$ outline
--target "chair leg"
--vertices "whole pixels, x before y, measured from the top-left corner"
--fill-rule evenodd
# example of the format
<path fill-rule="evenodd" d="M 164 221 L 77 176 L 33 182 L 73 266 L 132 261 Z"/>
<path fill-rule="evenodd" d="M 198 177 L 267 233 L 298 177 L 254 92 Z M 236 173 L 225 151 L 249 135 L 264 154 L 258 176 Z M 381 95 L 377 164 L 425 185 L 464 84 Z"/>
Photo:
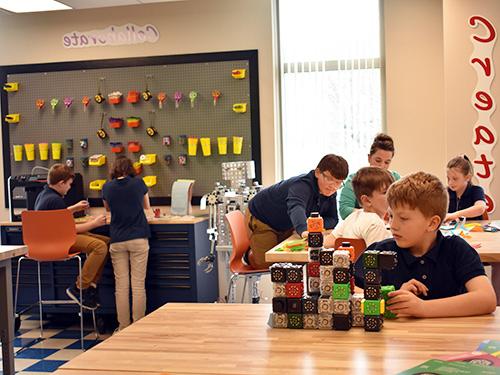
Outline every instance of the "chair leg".
<path fill-rule="evenodd" d="M 244 276 L 244 277 L 245 278 L 244 285 L 242 293 L 241 303 L 244 303 L 244 299 L 245 295 L 247 282 L 248 278 L 248 276 Z"/>
<path fill-rule="evenodd" d="M 238 274 L 232 274 L 230 278 L 228 290 L 227 299 L 227 303 L 234 303 L 235 297 L 235 281 L 238 277 Z"/>
<path fill-rule="evenodd" d="M 20 272 L 21 268 L 21 263 L 24 258 L 26 257 L 22 256 L 18 259 L 17 267 L 16 282 L 15 294 L 14 305 L 14 314 L 18 313 L 17 312 L 18 293 L 19 287 Z"/>
<path fill-rule="evenodd" d="M 99 339 L 99 333 L 97 329 L 96 323 L 95 310 L 92 310 L 92 315 L 94 328 L 95 336 L 96 340 Z"/>
<path fill-rule="evenodd" d="M 254 276 L 256 277 L 252 277 L 252 286 L 251 284 L 252 291 L 252 303 L 254 304 L 258 304 L 260 301 L 259 285 L 260 281 L 260 276 Z"/>
<path fill-rule="evenodd" d="M 37 268 L 38 288 L 38 300 L 39 308 L 40 328 L 40 338 L 43 338 L 43 311 L 42 302 L 41 283 L 41 279 L 40 262 L 37 261 Z"/>
<path fill-rule="evenodd" d="M 82 305 L 83 301 L 82 296 L 81 279 L 82 269 L 81 258 L 79 255 L 75 255 L 78 260 L 79 274 L 79 293 L 80 304 L 79 306 L 80 310 L 79 312 L 80 318 L 81 348 L 83 352 L 85 349 L 84 345 L 83 324 L 83 309 Z"/>

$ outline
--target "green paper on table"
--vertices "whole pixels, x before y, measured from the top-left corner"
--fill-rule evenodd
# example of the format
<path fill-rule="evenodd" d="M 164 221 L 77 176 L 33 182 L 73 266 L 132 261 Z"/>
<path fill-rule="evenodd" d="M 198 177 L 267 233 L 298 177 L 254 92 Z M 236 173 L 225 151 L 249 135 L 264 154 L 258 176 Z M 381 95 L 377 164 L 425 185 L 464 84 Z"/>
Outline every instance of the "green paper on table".
<path fill-rule="evenodd" d="M 306 249 L 306 244 L 305 240 L 301 239 L 302 240 L 293 240 L 287 241 L 284 243 L 282 248 L 287 251 L 297 252 L 298 251 L 305 251 Z"/>
<path fill-rule="evenodd" d="M 466 362 L 450 362 L 432 359 L 412 368 L 399 373 L 397 374 L 399 375 L 434 374 L 459 374 L 482 375 L 497 375 L 500 373 L 498 368 L 474 365 Z"/>

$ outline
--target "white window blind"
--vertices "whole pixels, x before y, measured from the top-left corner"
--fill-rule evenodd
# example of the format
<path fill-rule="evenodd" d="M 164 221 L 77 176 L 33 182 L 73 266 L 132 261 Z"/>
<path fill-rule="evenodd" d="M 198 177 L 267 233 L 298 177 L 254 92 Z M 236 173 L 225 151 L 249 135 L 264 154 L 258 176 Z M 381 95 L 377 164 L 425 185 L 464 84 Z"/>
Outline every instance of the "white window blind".
<path fill-rule="evenodd" d="M 348 160 L 351 173 L 367 164 L 367 155 L 374 135 L 382 130 L 382 97 L 381 82 L 380 29 L 379 0 L 279 0 L 279 25 L 281 76 L 283 175 L 287 178 L 313 169 L 324 154 L 333 153 L 341 155 Z"/>

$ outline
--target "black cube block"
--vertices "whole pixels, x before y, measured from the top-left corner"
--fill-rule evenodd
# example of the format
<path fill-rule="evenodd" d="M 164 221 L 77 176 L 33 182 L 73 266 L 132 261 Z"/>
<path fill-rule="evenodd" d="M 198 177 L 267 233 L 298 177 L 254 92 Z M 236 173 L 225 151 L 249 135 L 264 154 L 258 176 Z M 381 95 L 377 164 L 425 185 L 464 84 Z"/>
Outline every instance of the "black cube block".
<path fill-rule="evenodd" d="M 320 247 L 316 248 L 309 248 L 309 261 L 312 262 L 319 262 L 319 258 L 320 252 L 322 248 Z"/>
<path fill-rule="evenodd" d="M 305 314 L 317 314 L 318 312 L 318 301 L 317 297 L 311 296 L 307 296 L 302 299 L 302 313 Z"/>
<path fill-rule="evenodd" d="M 345 315 L 334 314 L 333 317 L 333 329 L 336 330 L 350 330 L 352 327 L 352 318 L 351 314 Z"/>
<path fill-rule="evenodd" d="M 321 250 L 319 256 L 320 265 L 333 265 L 333 250 L 325 249 L 323 250 Z"/>
<path fill-rule="evenodd" d="M 349 269 L 345 268 L 334 268 L 333 273 L 333 282 L 336 284 L 346 284 L 350 282 L 350 274 Z"/>
<path fill-rule="evenodd" d="M 271 279 L 272 282 L 286 282 L 286 271 L 287 265 L 283 263 L 275 263 L 270 267 Z"/>
<path fill-rule="evenodd" d="M 368 284 L 381 284 L 381 271 L 378 269 L 364 269 L 364 279 L 365 285 Z"/>
<path fill-rule="evenodd" d="M 301 265 L 293 264 L 286 268 L 286 278 L 287 282 L 295 283 L 302 282 L 303 280 L 303 266 Z"/>
<path fill-rule="evenodd" d="M 381 269 L 390 270 L 396 267 L 397 263 L 397 253 L 393 251 L 381 251 L 379 255 L 379 265 Z"/>
<path fill-rule="evenodd" d="M 301 314 L 302 312 L 302 299 L 298 298 L 288 298 L 287 301 L 287 311 L 289 314 L 292 313 L 296 313 Z"/>
<path fill-rule="evenodd" d="M 365 331 L 371 331 L 376 332 L 381 330 L 383 325 L 383 318 L 379 316 L 364 316 L 364 325 Z"/>
<path fill-rule="evenodd" d="M 323 234 L 320 232 L 315 232 L 311 233 L 308 233 L 308 246 L 311 247 L 322 247 L 323 245 Z"/>
<path fill-rule="evenodd" d="M 287 313 L 287 298 L 285 297 L 274 297 L 272 300 L 272 306 L 273 312 L 278 313 Z"/>
<path fill-rule="evenodd" d="M 365 284 L 364 291 L 364 295 L 365 299 L 370 300 L 379 300 L 381 296 L 381 285 L 379 284 Z"/>

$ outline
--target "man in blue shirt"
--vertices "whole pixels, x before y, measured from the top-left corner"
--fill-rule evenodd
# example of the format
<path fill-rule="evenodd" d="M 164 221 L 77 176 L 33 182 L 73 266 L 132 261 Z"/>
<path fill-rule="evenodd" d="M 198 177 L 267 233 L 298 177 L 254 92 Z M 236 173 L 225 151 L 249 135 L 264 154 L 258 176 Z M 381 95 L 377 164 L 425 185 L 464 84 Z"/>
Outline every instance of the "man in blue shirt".
<path fill-rule="evenodd" d="M 394 285 L 398 290 L 389 294 L 387 309 L 394 313 L 419 317 L 444 317 L 477 315 L 491 313 L 496 309 L 496 297 L 492 286 L 486 275 L 478 254 L 465 240 L 457 236 L 443 237 L 439 230 L 441 224 L 446 215 L 448 204 L 448 198 L 446 189 L 437 177 L 423 172 L 419 172 L 408 176 L 392 184 L 387 193 L 393 238 L 372 244 L 368 249 L 395 251 L 398 259 L 396 267 L 392 270 L 382 270 L 381 283 L 385 285 Z M 356 285 L 363 287 L 363 259 L 362 255 L 355 264 Z"/>
<path fill-rule="evenodd" d="M 75 244 L 71 247 L 70 252 L 83 252 L 87 254 L 87 258 L 82 269 L 82 274 L 77 279 L 76 283 L 70 286 L 66 291 L 69 297 L 80 304 L 79 296 L 80 294 L 78 289 L 82 288 L 82 307 L 89 309 L 94 309 L 98 306 L 97 299 L 97 292 L 96 287 L 106 261 L 108 252 L 107 244 L 110 238 L 103 236 L 89 233 L 90 230 L 106 224 L 106 220 L 105 215 L 99 215 L 85 223 L 75 224 L 77 234 Z M 47 184 L 44 189 L 37 197 L 35 204 L 35 210 L 52 210 L 67 209 L 74 213 L 88 208 L 88 202 L 84 200 L 68 207 L 63 199 L 70 189 L 73 181 L 74 175 L 71 169 L 67 166 L 63 164 L 55 164 L 49 169 L 47 180 Z"/>
<path fill-rule="evenodd" d="M 329 154 L 322 158 L 315 170 L 280 182 L 261 191 L 250 201 L 247 213 L 248 226 L 251 231 L 250 245 L 251 249 L 248 255 L 248 262 L 256 269 L 262 269 L 270 266 L 265 261 L 265 253 L 270 249 L 291 235 L 295 231 L 303 237 L 307 236 L 306 218 L 313 212 L 319 212 L 323 218 L 326 229 L 334 228 L 338 221 L 336 197 L 336 191 L 341 187 L 343 180 L 348 176 L 348 162 L 340 156 Z"/>

